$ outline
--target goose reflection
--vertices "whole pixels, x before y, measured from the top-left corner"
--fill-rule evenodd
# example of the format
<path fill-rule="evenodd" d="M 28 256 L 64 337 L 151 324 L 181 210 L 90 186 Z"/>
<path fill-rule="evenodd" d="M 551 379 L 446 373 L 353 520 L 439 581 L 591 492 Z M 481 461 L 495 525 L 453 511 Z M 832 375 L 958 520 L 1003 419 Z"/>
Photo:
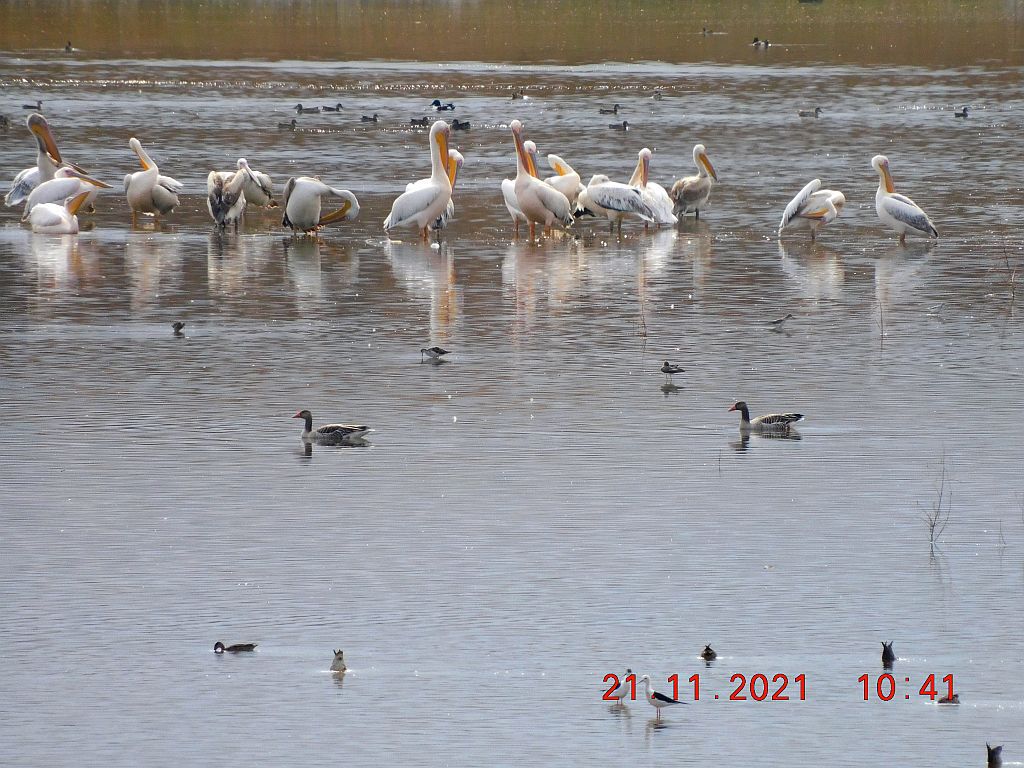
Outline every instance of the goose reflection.
<path fill-rule="evenodd" d="M 841 300 L 845 281 L 845 272 L 842 260 L 838 253 L 831 248 L 818 242 L 806 242 L 786 245 L 779 241 L 778 251 L 780 259 L 779 265 L 789 282 L 796 286 L 801 297 L 814 300 L 827 299 Z"/>
<path fill-rule="evenodd" d="M 762 433 L 745 431 L 741 431 L 739 440 L 730 441 L 729 446 L 739 453 L 743 453 L 749 450 L 752 435 L 759 440 L 766 440 L 771 441 L 776 440 L 795 441 L 799 441 L 803 439 L 801 434 L 792 427 L 788 433 L 776 433 L 766 432 Z"/>

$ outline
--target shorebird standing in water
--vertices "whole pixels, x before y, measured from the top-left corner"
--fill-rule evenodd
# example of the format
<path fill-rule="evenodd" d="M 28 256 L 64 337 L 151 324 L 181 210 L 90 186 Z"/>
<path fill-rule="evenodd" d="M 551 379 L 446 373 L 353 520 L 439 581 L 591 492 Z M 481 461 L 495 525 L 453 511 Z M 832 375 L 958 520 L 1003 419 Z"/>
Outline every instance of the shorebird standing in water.
<path fill-rule="evenodd" d="M 660 369 L 666 376 L 667 380 L 671 382 L 673 374 L 681 373 L 685 371 L 682 367 L 672 364 L 666 360 Z"/>
<path fill-rule="evenodd" d="M 770 330 L 777 332 L 782 331 L 786 322 L 795 316 L 791 313 L 787 313 L 786 315 L 775 320 L 769 321 Z"/>

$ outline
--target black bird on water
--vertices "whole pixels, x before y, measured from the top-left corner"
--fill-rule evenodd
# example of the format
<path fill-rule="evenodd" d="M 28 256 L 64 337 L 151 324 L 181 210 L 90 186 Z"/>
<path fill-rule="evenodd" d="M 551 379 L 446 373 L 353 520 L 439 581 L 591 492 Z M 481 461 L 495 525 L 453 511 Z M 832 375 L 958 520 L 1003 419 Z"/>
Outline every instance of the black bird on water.
<path fill-rule="evenodd" d="M 885 669 L 891 669 L 896 659 L 896 656 L 893 650 L 893 641 L 890 641 L 888 644 L 882 641 L 883 648 L 882 655 L 882 664 Z"/>
<path fill-rule="evenodd" d="M 452 103 L 443 103 L 438 99 L 434 99 L 430 105 L 437 111 L 454 111 L 456 106 Z"/>
<path fill-rule="evenodd" d="M 185 323 L 181 321 L 176 321 L 171 324 L 173 330 L 174 336 L 181 336 L 183 335 L 182 331 L 185 326 Z"/>
<path fill-rule="evenodd" d="M 710 645 L 706 645 L 704 649 L 701 654 L 701 658 L 707 661 L 711 661 L 717 659 L 717 653 L 712 649 Z"/>

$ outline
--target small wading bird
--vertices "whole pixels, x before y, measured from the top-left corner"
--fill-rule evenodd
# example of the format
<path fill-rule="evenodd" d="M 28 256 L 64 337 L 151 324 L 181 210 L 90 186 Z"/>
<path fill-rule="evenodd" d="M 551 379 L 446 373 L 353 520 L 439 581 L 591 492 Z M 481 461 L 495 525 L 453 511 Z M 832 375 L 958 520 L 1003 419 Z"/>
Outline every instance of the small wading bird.
<path fill-rule="evenodd" d="M 937 238 L 939 233 L 926 213 L 910 198 L 896 193 L 890 171 L 888 158 L 882 155 L 876 155 L 871 162 L 879 177 L 879 185 L 876 195 L 876 212 L 882 222 L 897 231 L 900 243 L 905 245 L 907 233 L 919 234 L 926 237 Z"/>
<path fill-rule="evenodd" d="M 347 190 L 333 188 L 312 177 L 289 178 L 284 189 L 284 204 L 285 212 L 281 226 L 290 227 L 293 231 L 312 232 L 322 226 L 340 221 L 353 220 L 359 215 L 360 208 L 358 201 L 353 193 Z M 322 196 L 332 196 L 340 198 L 344 201 L 340 209 L 321 216 Z"/>
<path fill-rule="evenodd" d="M 441 362 L 444 356 L 449 354 L 451 352 L 439 346 L 434 346 L 430 348 L 421 348 L 421 362 L 428 357 L 430 362 Z"/>
<path fill-rule="evenodd" d="M 67 198 L 61 206 L 55 203 L 42 203 L 34 206 L 28 218 L 33 232 L 44 234 L 76 234 L 79 230 L 77 212 L 89 196 L 91 192 L 83 191 L 72 197 Z"/>
<path fill-rule="evenodd" d="M 645 695 L 648 703 L 656 709 L 657 719 L 660 720 L 660 712 L 662 708 L 673 705 L 685 703 L 653 690 L 650 677 L 645 675 L 640 678 L 645 687 Z"/>
<path fill-rule="evenodd" d="M 783 330 L 787 321 L 793 319 L 794 315 L 788 312 L 785 316 L 769 321 L 768 324 L 770 326 L 769 330 L 778 332 Z"/>
<path fill-rule="evenodd" d="M 896 660 L 896 656 L 893 649 L 893 640 L 888 643 L 882 641 L 883 651 L 882 649 L 881 659 L 884 669 L 891 669 Z"/>
<path fill-rule="evenodd" d="M 348 670 L 344 660 L 343 650 L 334 650 L 334 657 L 329 671 L 336 673 L 344 673 Z"/>
<path fill-rule="evenodd" d="M 823 111 L 820 107 L 816 107 L 812 110 L 798 110 L 798 116 L 802 118 L 819 118 Z"/>
<path fill-rule="evenodd" d="M 710 645 L 706 645 L 700 656 L 703 660 L 707 661 L 711 661 L 717 659 L 717 653 L 712 649 Z"/>
<path fill-rule="evenodd" d="M 249 643 L 235 644 L 227 646 L 219 640 L 214 647 L 214 652 L 219 654 L 226 652 L 230 653 L 249 652 L 253 652 L 258 645 L 254 643 Z"/>
<path fill-rule="evenodd" d="M 406 191 L 395 200 L 390 213 L 383 223 L 383 228 L 387 232 L 394 228 L 413 225 L 419 230 L 424 241 L 428 238 L 431 226 L 446 210 L 451 199 L 452 187 L 448 166 L 450 161 L 449 143 L 451 128 L 444 120 L 437 120 L 431 127 L 429 138 L 431 165 L 431 176 L 407 186 Z"/>
<path fill-rule="evenodd" d="M 666 360 L 660 369 L 663 374 L 665 374 L 667 380 L 671 381 L 673 375 L 685 372 L 685 369 L 677 365 L 672 364 Z"/>
<path fill-rule="evenodd" d="M 609 692 L 608 697 L 615 699 L 618 705 L 623 705 L 630 697 L 631 687 L 629 682 L 625 678 L 633 674 L 631 669 L 627 668 L 624 674 L 620 677 L 617 686 Z"/>
<path fill-rule="evenodd" d="M 180 203 L 177 194 L 185 186 L 171 177 L 161 175 L 158 167 L 134 136 L 129 142 L 129 146 L 136 154 L 143 170 L 124 176 L 124 186 L 128 203 L 134 219 L 135 213 L 142 213 L 147 215 L 168 214 Z"/>
<path fill-rule="evenodd" d="M 795 229 L 804 228 L 809 229 L 812 242 L 816 239 L 817 231 L 837 218 L 846 201 L 842 192 L 821 188 L 820 179 L 814 179 L 801 190 L 785 208 L 778 230 L 779 237 L 785 229 Z"/>
<path fill-rule="evenodd" d="M 739 411 L 741 415 L 740 427 L 742 431 L 749 431 L 779 433 L 787 433 L 791 431 L 792 425 L 804 419 L 804 414 L 790 413 L 768 414 L 750 419 L 748 405 L 743 401 L 738 401 L 732 405 L 728 411 Z"/>
<path fill-rule="evenodd" d="M 700 211 L 707 205 L 712 189 L 713 183 L 718 181 L 718 176 L 707 154 L 705 146 L 701 143 L 694 146 L 692 154 L 694 163 L 698 170 L 698 174 L 680 179 L 674 183 L 669 194 L 674 202 L 673 213 L 678 216 L 684 216 L 692 211 L 699 220 Z"/>
<path fill-rule="evenodd" d="M 312 426 L 312 413 L 308 410 L 301 410 L 292 417 L 304 419 L 304 427 L 301 437 L 303 441 L 329 445 L 338 445 L 357 442 L 370 430 L 366 425 L 343 424 L 329 424 L 321 426 L 314 430 Z"/>

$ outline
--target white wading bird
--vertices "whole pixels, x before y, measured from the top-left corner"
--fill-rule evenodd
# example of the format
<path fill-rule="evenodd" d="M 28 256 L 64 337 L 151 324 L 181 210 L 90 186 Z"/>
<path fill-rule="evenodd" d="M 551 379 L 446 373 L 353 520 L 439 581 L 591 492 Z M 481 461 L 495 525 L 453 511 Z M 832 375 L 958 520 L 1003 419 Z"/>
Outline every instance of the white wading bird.
<path fill-rule="evenodd" d="M 532 159 L 527 154 L 522 137 L 523 126 L 519 120 L 512 120 L 511 127 L 517 155 L 517 173 L 515 181 L 515 193 L 519 208 L 529 223 L 531 240 L 535 237 L 535 226 L 538 222 L 547 228 L 557 224 L 563 228 L 571 226 L 575 220 L 567 196 L 537 178 Z"/>
<path fill-rule="evenodd" d="M 872 160 L 872 165 L 879 175 L 879 184 L 875 201 L 877 214 L 883 223 L 894 229 L 899 235 L 899 242 L 904 245 L 908 232 L 934 238 L 938 237 L 937 229 L 924 211 L 908 197 L 895 193 L 894 186 L 887 157 L 877 154 Z"/>
<path fill-rule="evenodd" d="M 450 149 L 448 166 L 449 172 L 449 177 L 453 192 L 455 187 L 458 174 L 464 163 L 464 157 L 458 150 Z M 455 211 L 454 199 L 450 199 L 443 213 L 431 225 L 431 230 L 439 230 L 445 228 L 454 217 Z"/>
<path fill-rule="evenodd" d="M 37 205 L 48 203 L 62 205 L 65 200 L 76 195 L 80 192 L 89 192 L 86 205 L 94 198 L 100 188 L 109 188 L 111 186 L 69 167 L 62 167 L 56 171 L 55 178 L 41 183 L 28 196 L 21 221 L 28 220 L 32 209 Z"/>
<path fill-rule="evenodd" d="M 520 208 L 515 192 L 515 179 L 506 178 L 501 182 L 501 187 L 504 203 L 513 221 L 516 235 L 518 236 L 520 223 L 527 224 L 527 220 Z M 536 155 L 537 149 L 535 143 L 531 140 L 527 140 L 522 144 L 530 162 L 529 172 L 533 175 L 537 175 L 533 159 Z"/>
<path fill-rule="evenodd" d="M 660 719 L 660 710 L 665 707 L 685 703 L 653 690 L 650 677 L 644 674 L 641 679 L 645 687 L 645 696 L 649 704 L 655 708 L 657 713 L 657 719 Z"/>
<path fill-rule="evenodd" d="M 136 154 L 143 170 L 124 176 L 124 185 L 128 203 L 133 215 L 140 213 L 151 215 L 170 213 L 180 202 L 176 194 L 184 188 L 181 183 L 170 177 L 161 175 L 157 166 L 135 137 L 129 140 L 129 146 Z"/>
<path fill-rule="evenodd" d="M 705 207 L 709 199 L 713 183 L 718 181 L 718 176 L 706 153 L 706 147 L 702 144 L 696 144 L 693 150 L 693 159 L 698 171 L 697 175 L 682 178 L 673 184 L 670 195 L 674 201 L 674 214 L 679 215 L 685 215 L 691 212 L 695 213 L 695 217 L 699 218 L 700 211 Z"/>
<path fill-rule="evenodd" d="M 37 161 L 35 166 L 23 170 L 17 174 L 4 200 L 6 206 L 13 207 L 25 201 L 36 186 L 55 177 L 56 172 L 63 162 L 61 155 L 47 121 L 42 115 L 34 113 L 28 116 L 26 123 L 37 145 Z"/>
<path fill-rule="evenodd" d="M 401 226 L 415 225 L 424 239 L 428 238 L 431 225 L 445 212 L 451 199 L 452 187 L 448 169 L 449 155 L 450 126 L 444 120 L 437 120 L 430 129 L 431 176 L 415 183 L 394 201 L 390 214 L 385 220 L 383 226 L 386 232 Z"/>
<path fill-rule="evenodd" d="M 555 171 L 557 175 L 546 178 L 545 182 L 565 195 L 569 201 L 571 207 L 575 207 L 579 195 L 585 188 L 578 173 L 558 155 L 548 153 L 547 160 L 551 169 Z"/>
<path fill-rule="evenodd" d="M 643 199 L 654 214 L 655 223 L 659 225 L 675 224 L 678 220 L 673 211 L 674 203 L 665 188 L 658 184 L 649 180 L 649 167 L 653 152 L 648 148 L 642 148 L 638 154 L 638 162 L 633 174 L 628 183 L 631 186 L 639 188 Z"/>
<path fill-rule="evenodd" d="M 208 177 L 207 189 L 208 193 L 206 202 L 209 213 L 219 227 L 224 228 L 229 224 L 233 224 L 237 232 L 238 222 L 244 212 L 247 202 L 243 190 L 247 178 L 244 171 L 240 170 L 233 173 L 226 180 L 222 172 L 211 171 Z"/>
<path fill-rule="evenodd" d="M 787 206 L 783 214 L 778 230 L 780 237 L 784 229 L 809 228 L 811 235 L 811 241 L 815 240 L 818 229 L 830 223 L 836 219 L 846 200 L 842 192 L 821 188 L 820 179 L 813 179 L 799 192 Z"/>
<path fill-rule="evenodd" d="M 237 160 L 237 170 L 243 172 L 244 176 L 242 189 L 247 205 L 262 207 L 273 207 L 277 205 L 273 198 L 273 186 L 271 178 L 266 174 L 252 169 L 244 157 Z M 219 175 L 226 182 L 235 176 L 236 171 L 220 171 Z"/>
<path fill-rule="evenodd" d="M 287 180 L 284 192 L 284 205 L 285 211 L 281 226 L 289 227 L 294 231 L 311 232 L 324 225 L 343 220 L 353 220 L 358 216 L 360 208 L 355 196 L 351 191 L 330 187 L 315 177 L 298 177 Z M 336 196 L 344 201 L 339 210 L 321 216 L 321 200 L 322 196 Z"/>
<path fill-rule="evenodd" d="M 33 232 L 48 234 L 75 234 L 79 232 L 79 226 L 76 214 L 91 193 L 87 190 L 68 198 L 60 205 L 53 203 L 41 203 L 33 207 L 29 219 Z"/>
<path fill-rule="evenodd" d="M 641 219 L 649 223 L 656 222 L 655 214 L 644 200 L 640 189 L 621 183 L 611 181 L 608 176 L 601 174 L 593 176 L 585 189 L 579 194 L 578 207 L 591 212 L 598 217 L 606 217 L 610 223 L 610 231 L 614 231 L 616 224 L 621 233 L 622 220 L 628 217 Z"/>

